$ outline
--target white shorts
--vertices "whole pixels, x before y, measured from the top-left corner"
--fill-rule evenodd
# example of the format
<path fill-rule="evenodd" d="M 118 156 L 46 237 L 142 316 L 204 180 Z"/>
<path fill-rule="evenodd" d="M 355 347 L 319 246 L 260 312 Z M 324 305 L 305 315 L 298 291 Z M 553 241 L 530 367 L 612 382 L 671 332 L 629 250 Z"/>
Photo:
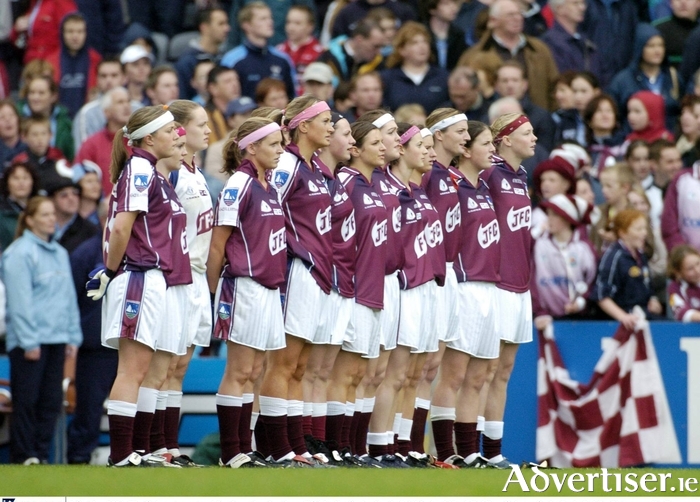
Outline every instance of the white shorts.
<path fill-rule="evenodd" d="M 431 301 L 431 296 L 430 283 L 426 283 L 414 288 L 400 291 L 401 309 L 400 309 L 398 337 L 398 345 L 409 347 L 413 353 L 424 352 L 427 345 L 428 336 L 426 319 L 428 311 L 434 307 Z"/>
<path fill-rule="evenodd" d="M 156 345 L 157 350 L 171 353 L 180 356 L 185 355 L 187 351 L 189 324 L 186 317 L 190 306 L 190 293 L 187 285 L 170 286 L 166 290 L 162 324 Z"/>
<path fill-rule="evenodd" d="M 381 332 L 381 314 L 382 310 L 370 308 L 353 302 L 353 309 L 351 319 L 348 330 L 348 341 L 343 343 L 342 349 L 348 352 L 358 353 L 369 359 L 377 358 L 379 355 Z"/>
<path fill-rule="evenodd" d="M 393 350 L 397 344 L 401 304 L 400 287 L 397 274 L 385 275 L 383 302 L 383 308 L 381 311 L 381 335 L 380 344 L 386 350 Z"/>
<path fill-rule="evenodd" d="M 326 344 L 330 342 L 331 329 L 328 311 L 330 296 L 323 291 L 302 261 L 295 257 L 291 265 L 287 281 L 287 288 L 284 303 L 284 328 L 286 333 L 315 344 Z"/>
<path fill-rule="evenodd" d="M 158 269 L 154 269 L 144 272 L 124 272 L 111 281 L 103 299 L 102 310 L 102 346 L 118 349 L 120 338 L 135 340 L 155 350 L 165 311 L 164 306 L 166 294 L 166 284 L 162 271 Z"/>
<path fill-rule="evenodd" d="M 424 343 L 420 351 L 429 353 L 438 351 L 440 347 L 439 342 L 438 331 L 436 326 L 437 310 L 435 307 L 437 300 L 437 296 L 439 287 L 436 281 L 432 280 L 427 283 L 427 305 L 430 307 L 425 310 L 423 319 L 425 328 L 424 329 L 425 334 L 422 339 Z"/>
<path fill-rule="evenodd" d="M 340 295 L 335 290 L 331 290 L 329 301 L 328 315 L 330 320 L 331 326 L 330 345 L 341 345 L 346 341 L 352 341 L 349 337 L 349 327 L 353 313 L 354 304 L 355 302 L 353 298 L 347 298 Z"/>
<path fill-rule="evenodd" d="M 185 320 L 188 324 L 187 339 L 187 348 L 193 345 L 207 347 L 210 345 L 212 330 L 212 316 L 209 289 L 206 277 L 206 274 L 193 271 L 193 283 L 186 286 L 189 294 L 189 303 L 188 316 Z"/>
<path fill-rule="evenodd" d="M 262 351 L 282 349 L 286 346 L 279 289 L 270 289 L 263 286 L 251 278 L 247 277 L 239 277 L 234 279 L 228 278 L 220 278 L 215 299 L 216 313 L 214 332 L 214 338 L 232 342 Z"/>
<path fill-rule="evenodd" d="M 522 293 L 516 293 L 497 288 L 498 294 L 498 300 L 499 320 L 497 324 L 497 328 L 500 340 L 510 343 L 518 344 L 531 342 L 533 337 L 532 332 L 532 308 L 530 291 Z"/>
<path fill-rule="evenodd" d="M 436 324 L 438 332 L 439 341 L 448 342 L 456 339 L 460 336 L 459 317 L 459 295 L 457 278 L 452 263 L 447 263 L 445 282 L 444 287 L 437 287 L 436 310 Z"/>
<path fill-rule="evenodd" d="M 468 282 L 458 283 L 460 306 L 460 337 L 447 343 L 448 348 L 469 354 L 474 357 L 486 359 L 494 359 L 499 357 L 500 347 L 500 338 L 497 330 L 498 320 L 498 310 L 499 292 L 494 283 L 484 282 Z"/>

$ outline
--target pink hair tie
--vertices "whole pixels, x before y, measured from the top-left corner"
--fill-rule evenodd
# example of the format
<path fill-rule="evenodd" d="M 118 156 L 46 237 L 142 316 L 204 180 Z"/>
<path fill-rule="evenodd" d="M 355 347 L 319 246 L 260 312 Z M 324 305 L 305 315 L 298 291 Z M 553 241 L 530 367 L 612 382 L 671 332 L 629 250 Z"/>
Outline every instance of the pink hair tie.
<path fill-rule="evenodd" d="M 493 141 L 496 146 L 501 143 L 504 137 L 509 135 L 512 133 L 522 125 L 530 122 L 527 116 L 522 115 L 510 123 L 499 132 L 496 136 Z"/>
<path fill-rule="evenodd" d="M 403 145 L 410 141 L 411 138 L 417 134 L 418 134 L 422 131 L 417 127 L 412 125 L 409 129 L 400 136 L 400 141 L 401 145 Z"/>
<path fill-rule="evenodd" d="M 298 114 L 293 118 L 291 120 L 287 126 L 289 130 L 293 130 L 299 126 L 301 122 L 311 119 L 322 113 L 326 111 L 330 111 L 329 105 L 324 101 L 320 101 L 307 108 Z"/>
<path fill-rule="evenodd" d="M 238 146 L 241 151 L 245 150 L 245 148 L 251 144 L 256 142 L 273 133 L 280 130 L 280 126 L 276 123 L 273 122 L 262 127 L 245 136 L 238 141 Z"/>
<path fill-rule="evenodd" d="M 176 132 L 178 135 L 178 137 L 181 137 L 186 135 L 186 131 L 184 127 L 180 126 L 181 127 L 176 128 Z"/>

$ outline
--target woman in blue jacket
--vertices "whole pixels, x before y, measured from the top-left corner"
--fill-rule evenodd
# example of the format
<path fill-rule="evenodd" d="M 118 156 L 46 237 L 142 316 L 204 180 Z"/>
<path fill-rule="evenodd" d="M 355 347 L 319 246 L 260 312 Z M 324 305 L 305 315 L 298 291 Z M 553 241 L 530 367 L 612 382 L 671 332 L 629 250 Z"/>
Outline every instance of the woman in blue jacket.
<path fill-rule="evenodd" d="M 428 115 L 449 99 L 447 87 L 449 72 L 431 63 L 430 34 L 424 26 L 416 22 L 408 21 L 398 31 L 393 42 L 394 50 L 387 60 L 388 69 L 381 72 L 384 91 L 384 105 L 392 110 L 396 110 L 400 106 L 409 103 L 416 103 L 422 105 Z"/>
<path fill-rule="evenodd" d="M 17 238 L 4 254 L 1 263 L 2 277 L 8 292 L 7 299 L 7 348 L 10 360 L 11 391 L 13 396 L 13 409 L 11 425 L 10 459 L 12 463 L 37 464 L 47 462 L 51 442 L 63 399 L 62 386 L 64 360 L 66 355 L 75 356 L 82 339 L 76 295 L 67 251 L 52 239 L 56 222 L 55 209 L 52 201 L 45 197 L 32 197 L 18 223 Z"/>

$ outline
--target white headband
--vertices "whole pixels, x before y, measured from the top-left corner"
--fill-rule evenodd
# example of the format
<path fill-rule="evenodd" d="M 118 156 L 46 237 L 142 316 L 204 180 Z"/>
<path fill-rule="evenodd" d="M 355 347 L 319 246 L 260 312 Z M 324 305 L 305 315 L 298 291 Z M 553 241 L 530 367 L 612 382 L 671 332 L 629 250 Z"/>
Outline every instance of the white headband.
<path fill-rule="evenodd" d="M 141 139 L 157 131 L 162 127 L 175 120 L 170 110 L 131 133 L 128 133 L 127 126 L 122 127 L 124 137 L 128 139 L 128 145 L 133 147 L 133 141 Z"/>
<path fill-rule="evenodd" d="M 466 121 L 468 120 L 466 115 L 462 113 L 457 115 L 451 116 L 440 121 L 428 129 L 433 134 L 438 131 L 442 130 L 461 121 Z"/>
<path fill-rule="evenodd" d="M 374 120 L 372 123 L 374 126 L 380 129 L 385 125 L 391 121 L 396 119 L 389 113 L 385 113 L 385 114 Z"/>
<path fill-rule="evenodd" d="M 422 128 L 420 131 L 421 137 L 424 138 L 428 136 L 432 136 L 433 135 L 429 128 Z"/>

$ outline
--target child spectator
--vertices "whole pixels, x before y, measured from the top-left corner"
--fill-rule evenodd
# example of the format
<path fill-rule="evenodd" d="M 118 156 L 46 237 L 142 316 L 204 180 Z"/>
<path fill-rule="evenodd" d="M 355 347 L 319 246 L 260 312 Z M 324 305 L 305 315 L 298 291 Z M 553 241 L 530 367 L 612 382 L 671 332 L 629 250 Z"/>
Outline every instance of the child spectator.
<path fill-rule="evenodd" d="M 628 195 L 634 183 L 634 176 L 628 165 L 624 163 L 619 163 L 605 169 L 600 176 L 605 203 L 599 206 L 600 218 L 594 222 L 591 230 L 590 239 L 598 255 L 601 256 L 610 245 L 617 240 L 613 227 L 613 220 L 618 213 L 629 207 Z"/>
<path fill-rule="evenodd" d="M 576 228 L 589 222 L 589 215 L 593 207 L 583 199 L 574 195 L 556 194 L 541 204 L 540 208 L 546 211 L 548 230 L 535 241 L 532 257 L 533 267 L 531 290 L 532 294 L 534 322 L 538 329 L 544 329 L 553 319 L 580 314 L 586 307 L 588 294 L 595 280 L 597 266 L 595 253 L 589 241 Z"/>
<path fill-rule="evenodd" d="M 671 132 L 666 129 L 665 120 L 664 99 L 660 96 L 651 91 L 639 91 L 632 95 L 627 103 L 628 114 L 627 119 L 632 132 L 626 137 L 626 141 L 633 141 L 637 139 L 643 139 L 649 143 L 658 139 L 673 140 L 673 136 Z"/>
<path fill-rule="evenodd" d="M 345 114 L 350 111 L 354 104 L 351 94 L 353 86 L 353 82 L 341 81 L 336 88 L 333 94 L 334 111 L 336 111 L 341 114 Z M 376 79 L 380 81 L 379 87 L 381 96 L 381 79 Z"/>
<path fill-rule="evenodd" d="M 684 322 L 700 322 L 700 252 L 689 245 L 680 245 L 673 249 L 669 257 L 668 270 L 669 277 L 673 280 L 668 286 L 669 303 L 675 319 Z"/>
<path fill-rule="evenodd" d="M 75 12 L 65 16 L 61 25 L 61 45 L 57 50 L 48 55 L 46 59 L 55 69 L 54 78 L 59 88 L 59 102 L 66 107 L 72 119 L 87 100 L 89 92 L 97 83 L 97 66 L 101 60 L 101 56 L 93 49 L 86 46 L 86 22 L 82 14 Z"/>
<path fill-rule="evenodd" d="M 647 219 L 642 212 L 632 209 L 624 209 L 614 217 L 612 229 L 617 240 L 606 251 L 600 263 L 595 287 L 591 296 L 607 315 L 623 324 L 628 329 L 634 329 L 638 318 L 630 312 L 636 305 L 644 309 L 648 317 L 658 317 L 662 312 L 661 302 L 653 295 L 651 284 L 651 276 L 646 255 L 643 250 L 648 229 Z"/>
<path fill-rule="evenodd" d="M 396 122 L 405 122 L 417 126 L 421 126 L 425 124 L 427 117 L 425 110 L 421 105 L 414 103 L 410 103 L 401 106 L 395 111 L 394 115 Z"/>
<path fill-rule="evenodd" d="M 634 140 L 627 148 L 625 155 L 625 160 L 632 170 L 635 177 L 635 183 L 639 185 L 644 191 L 650 206 L 649 216 L 652 227 L 657 228 L 660 226 L 660 217 L 663 207 L 663 192 L 660 187 L 654 183 L 654 177 L 651 172 L 650 153 L 649 145 L 643 140 Z"/>
<path fill-rule="evenodd" d="M 286 40 L 277 46 L 278 50 L 288 55 L 295 67 L 298 80 L 297 84 L 300 89 L 301 86 L 301 79 L 307 67 L 318 58 L 324 49 L 319 42 L 313 35 L 315 26 L 315 15 L 312 9 L 305 5 L 294 5 L 290 7 L 286 17 L 285 28 Z"/>
<path fill-rule="evenodd" d="M 575 170 L 573 165 L 563 156 L 555 155 L 549 159 L 542 162 L 535 169 L 533 175 L 535 196 L 537 200 L 544 202 L 556 195 L 565 194 L 573 194 L 575 190 Z M 547 232 L 547 214 L 545 211 L 546 207 L 541 204 L 532 211 L 531 234 L 535 240 Z"/>

